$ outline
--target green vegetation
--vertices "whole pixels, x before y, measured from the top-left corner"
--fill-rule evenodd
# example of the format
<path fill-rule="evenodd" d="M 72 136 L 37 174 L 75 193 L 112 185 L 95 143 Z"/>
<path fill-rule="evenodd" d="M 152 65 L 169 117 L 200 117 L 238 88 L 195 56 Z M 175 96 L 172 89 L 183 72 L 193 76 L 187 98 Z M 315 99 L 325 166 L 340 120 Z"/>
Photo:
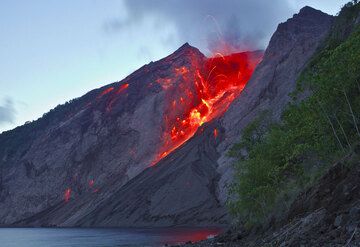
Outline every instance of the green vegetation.
<path fill-rule="evenodd" d="M 335 23 L 325 47 L 315 57 L 300 77 L 298 83 L 298 89 L 292 95 L 294 100 L 283 113 L 281 123 L 271 123 L 269 113 L 264 113 L 244 129 L 241 142 L 235 145 L 230 152 L 231 156 L 236 157 L 238 161 L 235 165 L 236 172 L 235 179 L 231 192 L 237 199 L 229 203 L 231 211 L 246 223 L 251 225 L 264 221 L 278 207 L 284 210 L 288 207 L 296 194 L 310 184 L 326 170 L 327 166 L 341 157 L 350 150 L 353 144 L 359 141 L 360 137 L 359 125 L 360 107 L 360 28 L 355 26 L 355 20 L 360 10 L 360 4 L 350 3 L 344 6 Z M 305 93 L 311 95 L 301 102 L 297 100 L 298 96 Z"/>

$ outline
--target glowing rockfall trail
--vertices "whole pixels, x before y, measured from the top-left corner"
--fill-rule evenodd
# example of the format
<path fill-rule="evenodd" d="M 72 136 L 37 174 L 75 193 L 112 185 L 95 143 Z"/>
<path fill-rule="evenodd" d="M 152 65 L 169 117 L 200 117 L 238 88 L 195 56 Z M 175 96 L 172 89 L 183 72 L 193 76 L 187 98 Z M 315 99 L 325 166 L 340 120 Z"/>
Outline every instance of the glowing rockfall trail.
<path fill-rule="evenodd" d="M 257 64 L 261 61 L 262 53 L 243 52 L 225 56 L 217 52 L 214 57 L 206 58 L 204 64 L 199 64 L 195 59 L 191 63 L 191 68 L 184 66 L 174 69 L 173 74 L 167 78 L 161 78 L 157 80 L 164 90 L 171 90 L 175 85 L 171 82 L 176 78 L 181 80 L 181 85 L 184 95 L 177 98 L 170 98 L 167 105 L 169 109 L 165 113 L 164 120 L 165 126 L 165 130 L 162 136 L 162 145 L 159 151 L 151 165 L 155 165 L 160 160 L 165 157 L 193 136 L 199 127 L 208 122 L 222 115 L 228 108 L 232 102 L 241 92 L 250 78 Z M 217 129 L 213 135 L 217 137 Z"/>

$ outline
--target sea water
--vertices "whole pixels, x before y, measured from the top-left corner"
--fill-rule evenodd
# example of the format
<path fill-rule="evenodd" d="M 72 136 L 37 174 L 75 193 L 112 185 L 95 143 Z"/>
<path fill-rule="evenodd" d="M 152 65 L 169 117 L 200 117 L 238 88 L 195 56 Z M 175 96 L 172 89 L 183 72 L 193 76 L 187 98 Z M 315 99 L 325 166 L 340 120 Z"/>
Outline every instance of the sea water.
<path fill-rule="evenodd" d="M 172 245 L 183 243 L 190 241 L 194 242 L 213 237 L 221 232 L 221 228 L 132 228 L 0 228 L 0 247 L 88 247 L 139 246 L 148 246 L 150 247 Z"/>

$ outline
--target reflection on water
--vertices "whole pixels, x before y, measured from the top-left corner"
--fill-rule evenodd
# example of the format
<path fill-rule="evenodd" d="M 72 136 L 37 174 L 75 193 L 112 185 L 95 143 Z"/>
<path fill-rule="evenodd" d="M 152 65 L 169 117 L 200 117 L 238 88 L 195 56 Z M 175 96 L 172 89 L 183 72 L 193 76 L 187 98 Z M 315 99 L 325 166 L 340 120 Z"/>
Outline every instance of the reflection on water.
<path fill-rule="evenodd" d="M 189 241 L 194 242 L 212 237 L 220 233 L 222 229 L 216 228 L 143 228 L 144 229 L 132 228 L 0 228 L 0 246 L 7 247 L 80 247 L 121 246 L 160 246 L 182 243 Z"/>

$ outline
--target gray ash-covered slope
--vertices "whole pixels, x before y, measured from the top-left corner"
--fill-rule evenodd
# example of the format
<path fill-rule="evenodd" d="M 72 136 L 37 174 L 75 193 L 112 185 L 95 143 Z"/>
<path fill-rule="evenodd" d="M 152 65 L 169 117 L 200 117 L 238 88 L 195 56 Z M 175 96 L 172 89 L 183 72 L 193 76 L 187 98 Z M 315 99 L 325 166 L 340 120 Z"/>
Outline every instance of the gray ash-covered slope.
<path fill-rule="evenodd" d="M 2 173 L 0 212 L 2 224 L 17 222 L 18 225 L 99 226 L 130 226 L 211 225 L 227 223 L 227 216 L 224 204 L 226 197 L 226 189 L 231 177 L 231 161 L 226 157 L 227 149 L 240 138 L 241 131 L 262 109 L 271 109 L 277 117 L 288 101 L 288 95 L 295 87 L 296 80 L 299 74 L 326 36 L 331 26 L 332 17 L 316 10 L 306 7 L 291 19 L 280 25 L 271 40 L 263 60 L 254 73 L 244 92 L 233 104 L 223 117 L 203 126 L 189 141 L 162 160 L 154 167 L 148 168 L 141 172 L 153 159 L 160 141 L 160 133 L 149 133 L 146 128 L 160 123 L 164 98 L 161 88 L 153 87 L 143 89 L 144 85 L 148 85 L 168 70 L 187 62 L 182 53 L 186 51 L 199 52 L 186 46 L 167 59 L 173 59 L 171 63 L 154 63 L 144 67 L 122 82 L 131 81 L 128 90 L 137 90 L 133 100 L 125 99 L 115 103 L 112 110 L 106 113 L 107 104 L 111 99 L 95 102 L 93 108 L 78 110 L 88 103 L 88 99 L 94 100 L 102 91 L 91 92 L 70 105 L 75 108 L 73 117 L 66 121 L 62 117 L 34 131 L 34 135 L 18 135 L 31 130 L 26 127 L 0 136 L 0 144 L 10 140 L 27 139 L 21 147 L 0 149 Z M 66 203 L 62 201 L 62 192 L 70 185 L 75 189 L 76 199 Z M 95 185 L 100 189 L 101 193 L 93 193 L 86 184 L 91 177 L 96 179 Z M 141 152 L 134 158 L 127 154 L 132 147 Z M 221 133 L 216 140 L 213 133 L 215 127 Z M 198 60 L 200 64 L 204 55 L 199 55 Z M 95 111 L 99 107 L 103 107 L 103 111 Z M 46 137 L 50 141 L 40 142 Z M 102 97 L 110 97 L 111 92 Z M 132 89 L 133 83 L 139 86 Z M 122 106 L 129 110 L 120 110 Z"/>
<path fill-rule="evenodd" d="M 172 76 L 175 68 L 185 66 L 192 70 L 196 69 L 193 64 L 202 64 L 205 57 L 197 49 L 186 44 L 171 55 L 159 61 L 144 66 L 123 80 L 90 92 L 82 97 L 74 100 L 51 111 L 38 120 L 4 133 L 0 134 L 0 224 L 10 224 L 14 222 L 33 215 L 62 202 L 66 189 L 71 188 L 70 197 L 86 207 L 95 207 L 98 201 L 120 187 L 151 164 L 157 153 L 161 140 L 163 117 L 166 100 L 164 91 L 161 85 L 155 81 L 165 76 Z M 182 79 L 174 76 L 171 81 L 176 85 L 182 83 Z M 181 89 L 175 85 L 174 98 Z M 92 199 L 90 204 L 88 197 Z"/>
<path fill-rule="evenodd" d="M 216 121 L 198 131 L 193 138 L 171 155 L 162 160 L 155 166 L 143 172 L 113 195 L 99 207 L 77 223 L 83 226 L 95 225 L 106 226 L 112 226 L 121 222 L 122 225 L 155 225 L 159 226 L 180 225 L 218 225 L 227 223 L 226 215 L 226 211 L 217 199 L 216 192 L 216 186 L 220 175 L 216 171 L 216 161 L 219 155 L 216 151 L 216 145 L 221 136 L 213 137 L 213 129 L 217 126 Z"/>
<path fill-rule="evenodd" d="M 213 135 L 213 130 L 217 125 L 216 120 L 197 132 L 194 137 L 172 154 L 163 159 L 155 166 L 148 168 L 107 198 L 102 200 L 96 208 L 83 212 L 76 200 L 67 203 L 63 203 L 17 223 L 17 225 L 36 225 L 79 226 L 104 226 L 108 227 L 119 226 L 160 226 L 191 225 L 196 226 L 223 225 L 227 222 L 225 209 L 216 198 L 216 188 L 219 175 L 216 171 L 216 161 L 219 156 L 216 151 L 216 145 L 221 139 L 221 132 L 216 139 Z"/>
<path fill-rule="evenodd" d="M 151 168 L 147 169 L 113 195 L 99 207 L 77 223 L 83 226 L 96 225 L 104 226 L 115 225 L 120 222 L 124 225 L 155 225 L 159 226 L 180 225 L 218 225 L 227 223 L 226 210 L 217 199 L 216 190 L 217 182 L 220 177 L 216 170 L 217 165 L 216 161 L 220 155 L 216 152 L 216 145 L 221 139 L 221 133 L 215 138 L 212 130 L 218 126 L 216 121 L 203 127 L 183 146 Z"/>

